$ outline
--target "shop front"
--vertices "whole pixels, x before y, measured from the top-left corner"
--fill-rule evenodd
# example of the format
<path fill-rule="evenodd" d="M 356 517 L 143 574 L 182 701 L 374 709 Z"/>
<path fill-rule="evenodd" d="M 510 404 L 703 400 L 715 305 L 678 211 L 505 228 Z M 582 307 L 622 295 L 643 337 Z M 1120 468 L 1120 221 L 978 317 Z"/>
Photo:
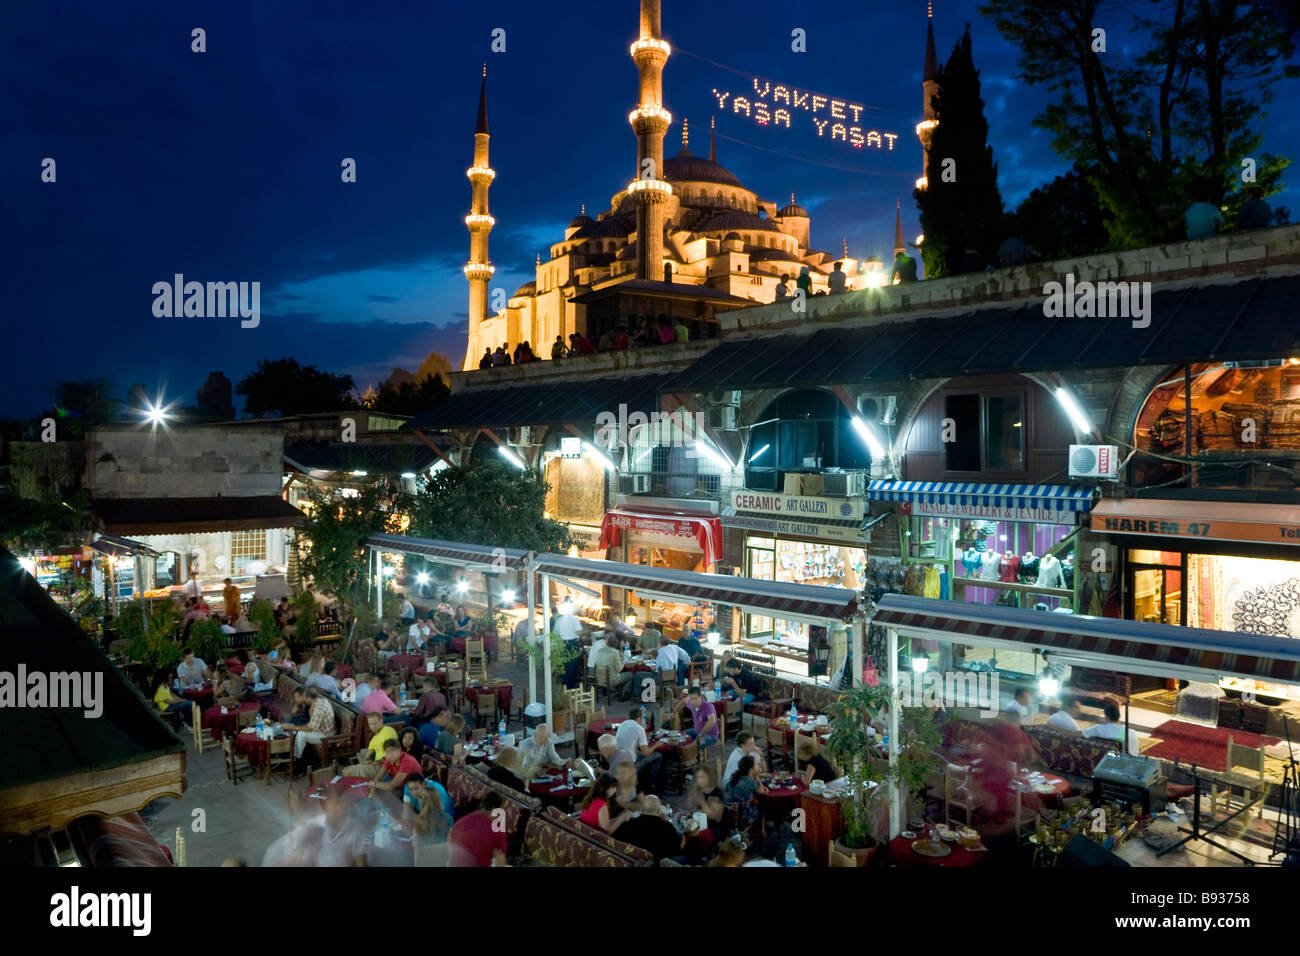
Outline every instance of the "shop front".
<path fill-rule="evenodd" d="M 765 491 L 736 490 L 731 493 L 731 504 L 721 519 L 744 576 L 756 580 L 861 590 L 869 575 L 870 526 L 881 519 L 868 517 L 861 497 L 802 496 Z M 753 613 L 740 616 L 738 637 L 740 644 L 775 658 L 779 669 L 814 677 L 824 676 L 842 660 L 845 641 L 842 634 L 831 634 L 807 621 Z M 826 641 L 835 640 L 837 653 L 817 655 Z"/>
<path fill-rule="evenodd" d="M 715 514 L 646 509 L 636 510 L 620 505 L 606 514 L 601 524 L 599 546 L 627 564 L 649 568 L 681 571 L 712 572 L 722 558 L 722 525 Z M 714 607 L 708 602 L 682 602 L 628 592 L 620 613 L 637 628 L 653 623 L 666 635 L 676 638 L 689 633 L 706 634 L 714 619 Z"/>
<path fill-rule="evenodd" d="M 1112 536 L 1123 557 L 1124 613 L 1131 620 L 1261 635 L 1300 639 L 1300 507 L 1281 504 L 1172 499 L 1138 498 L 1100 501 L 1092 513 L 1092 531 Z M 1280 699 L 1300 699 L 1300 688 L 1227 677 L 1219 682 L 1224 689 Z"/>

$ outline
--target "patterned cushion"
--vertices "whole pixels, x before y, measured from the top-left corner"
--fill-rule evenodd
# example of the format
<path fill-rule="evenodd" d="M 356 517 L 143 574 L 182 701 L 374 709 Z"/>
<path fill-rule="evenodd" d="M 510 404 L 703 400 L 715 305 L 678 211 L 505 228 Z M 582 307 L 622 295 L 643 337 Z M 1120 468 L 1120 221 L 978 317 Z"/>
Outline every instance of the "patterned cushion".
<path fill-rule="evenodd" d="M 1076 777 L 1091 777 L 1098 764 L 1114 746 L 1114 742 L 1070 735 L 1044 725 L 1025 727 L 1025 732 L 1030 738 L 1041 763 L 1051 770 Z"/>
<path fill-rule="evenodd" d="M 85 846 L 90 865 L 96 867 L 168 867 L 173 865 L 170 850 L 158 843 L 138 813 L 132 812 L 113 818 L 104 818 L 92 816 L 82 817 L 72 825 L 77 842 Z"/>
<path fill-rule="evenodd" d="M 540 800 L 493 781 L 476 768 L 452 766 L 448 772 L 445 786 L 456 808 L 457 817 L 475 808 L 487 793 L 494 792 L 502 797 L 511 852 L 516 853 L 524 837 L 525 827 L 529 817 L 539 812 L 541 808 Z"/>
<path fill-rule="evenodd" d="M 544 814 L 533 814 L 528 821 L 523 844 L 524 855 L 540 863 L 550 866 L 643 866 L 654 865 L 653 855 L 641 848 L 629 844 L 573 818 L 567 817 L 551 806 Z"/>

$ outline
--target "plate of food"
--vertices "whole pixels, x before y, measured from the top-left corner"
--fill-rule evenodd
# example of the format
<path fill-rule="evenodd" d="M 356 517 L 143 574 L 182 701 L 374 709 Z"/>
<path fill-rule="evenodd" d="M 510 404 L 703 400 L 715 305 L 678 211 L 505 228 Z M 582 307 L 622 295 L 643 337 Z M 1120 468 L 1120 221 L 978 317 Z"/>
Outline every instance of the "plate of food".
<path fill-rule="evenodd" d="M 1034 791 L 1039 794 L 1051 794 L 1055 793 L 1056 787 L 1052 784 L 1043 782 L 1041 783 L 1036 783 L 1032 786 Z"/>
<path fill-rule="evenodd" d="M 940 842 L 926 839 L 920 839 L 912 843 L 911 847 L 914 852 L 921 856 L 932 858 L 940 858 L 945 857 L 951 854 L 951 849 Z"/>
<path fill-rule="evenodd" d="M 935 828 L 936 834 L 940 837 L 941 841 L 948 843 L 957 842 L 958 836 L 956 831 L 944 825 L 940 825 Z"/>

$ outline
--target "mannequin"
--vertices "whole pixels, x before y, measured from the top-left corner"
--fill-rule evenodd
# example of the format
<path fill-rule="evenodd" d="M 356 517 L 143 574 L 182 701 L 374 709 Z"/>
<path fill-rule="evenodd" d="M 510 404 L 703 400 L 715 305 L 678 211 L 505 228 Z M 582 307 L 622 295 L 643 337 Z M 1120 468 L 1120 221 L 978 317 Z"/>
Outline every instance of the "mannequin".
<path fill-rule="evenodd" d="M 981 553 L 972 546 L 965 551 L 962 557 L 962 562 L 965 572 L 966 577 L 973 578 L 977 576 L 981 567 Z"/>
<path fill-rule="evenodd" d="M 1021 557 L 1020 576 L 1023 583 L 1033 583 L 1036 579 L 1039 568 L 1039 560 L 1032 551 L 1028 551 Z"/>
<path fill-rule="evenodd" d="M 1000 580 L 999 574 L 1001 562 L 1001 554 L 988 547 L 981 556 L 980 579 L 987 581 L 996 581 Z"/>
<path fill-rule="evenodd" d="M 1065 587 L 1060 562 L 1052 554 L 1042 556 L 1039 562 L 1039 570 L 1036 585 L 1041 587 L 1060 588 Z"/>
<path fill-rule="evenodd" d="M 1010 552 L 1002 556 L 1000 572 L 1000 578 L 1002 582 L 1009 583 L 1017 583 L 1018 577 L 1021 560 L 1020 556 Z"/>

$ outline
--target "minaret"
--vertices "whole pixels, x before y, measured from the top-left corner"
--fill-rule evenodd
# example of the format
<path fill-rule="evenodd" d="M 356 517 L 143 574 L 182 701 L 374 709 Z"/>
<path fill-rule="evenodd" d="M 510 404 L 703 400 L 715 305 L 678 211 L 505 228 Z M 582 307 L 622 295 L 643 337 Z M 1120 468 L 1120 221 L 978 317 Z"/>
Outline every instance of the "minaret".
<path fill-rule="evenodd" d="M 901 201 L 896 200 L 896 217 L 894 241 L 894 249 L 895 259 L 900 253 L 904 253 L 906 249 L 901 218 Z"/>
<path fill-rule="evenodd" d="M 670 184 L 663 179 L 663 139 L 671 122 L 671 115 L 663 108 L 662 70 L 670 54 L 670 46 L 661 38 L 660 0 L 640 0 L 640 32 L 630 51 L 639 73 L 639 106 L 629 114 L 629 121 L 637 137 L 637 177 L 628 185 L 628 193 L 637 202 L 637 278 L 663 281 L 663 238 L 665 215 L 663 203 L 673 193 Z"/>
<path fill-rule="evenodd" d="M 489 281 L 494 271 L 489 259 L 489 234 L 494 222 L 488 210 L 488 191 L 496 173 L 489 167 L 489 138 L 486 101 L 486 66 L 484 63 L 476 128 L 473 165 L 466 172 L 472 186 L 471 210 L 465 221 L 470 234 L 470 258 L 464 269 L 469 285 L 468 312 L 471 350 L 466 359 L 466 368 L 477 367 L 478 357 L 473 351 L 478 344 L 477 337 L 480 325 L 487 317 Z"/>
<path fill-rule="evenodd" d="M 933 130 L 937 124 L 933 107 L 933 99 L 938 91 L 937 78 L 938 68 L 933 29 L 933 2 L 928 2 L 927 31 L 924 72 L 923 77 L 923 121 L 916 126 L 916 132 L 923 148 L 923 164 L 922 175 L 915 184 L 918 189 L 924 190 L 927 186 L 926 175 L 929 164 L 929 152 Z"/>
<path fill-rule="evenodd" d="M 715 132 L 715 117 L 711 117 L 710 124 L 710 131 L 709 162 L 717 163 L 716 151 Z"/>

